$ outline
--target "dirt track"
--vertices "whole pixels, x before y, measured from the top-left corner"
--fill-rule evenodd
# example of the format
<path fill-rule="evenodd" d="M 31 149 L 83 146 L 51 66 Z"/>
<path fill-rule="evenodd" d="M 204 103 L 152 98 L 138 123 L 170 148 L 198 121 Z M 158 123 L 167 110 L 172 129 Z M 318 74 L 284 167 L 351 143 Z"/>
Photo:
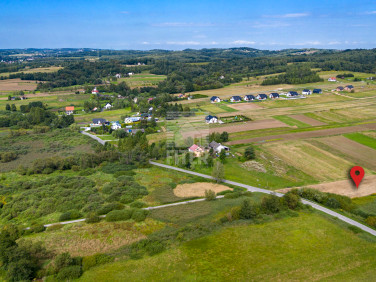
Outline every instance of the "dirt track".
<path fill-rule="evenodd" d="M 271 142 L 286 140 L 291 140 L 311 138 L 317 137 L 321 137 L 335 135 L 360 131 L 372 130 L 376 130 L 376 123 L 368 123 L 370 124 L 365 124 L 347 127 L 334 128 L 303 132 L 274 135 L 259 137 L 252 138 L 227 142 L 228 145 L 242 144 L 256 142 L 264 142 L 270 140 L 276 140 L 274 141 L 268 141 Z"/>
<path fill-rule="evenodd" d="M 353 198 L 357 197 L 361 197 L 369 195 L 376 193 L 376 175 L 369 175 L 364 178 L 360 184 L 358 190 L 351 180 L 343 180 L 337 181 L 308 186 L 309 188 L 313 188 L 323 192 L 333 193 L 347 196 Z M 279 192 L 286 193 L 293 188 L 287 188 L 283 189 L 277 191 Z"/>
<path fill-rule="evenodd" d="M 325 125 L 327 124 L 320 121 L 314 119 L 306 116 L 304 115 L 290 115 L 290 117 L 307 124 L 314 126 L 320 126 Z"/>

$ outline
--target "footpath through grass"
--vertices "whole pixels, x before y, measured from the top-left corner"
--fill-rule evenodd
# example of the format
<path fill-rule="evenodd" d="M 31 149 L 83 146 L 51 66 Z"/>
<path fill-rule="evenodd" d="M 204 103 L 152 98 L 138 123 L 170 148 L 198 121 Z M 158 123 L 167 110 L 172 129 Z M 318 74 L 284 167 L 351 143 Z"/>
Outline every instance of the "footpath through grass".
<path fill-rule="evenodd" d="M 139 260 L 121 261 L 94 268 L 84 273 L 80 281 L 144 281 L 151 280 L 155 281 L 178 280 L 186 281 L 195 280 L 214 280 L 218 281 L 233 280 L 247 280 L 251 277 L 255 280 L 333 280 L 337 281 L 350 280 L 372 280 L 376 275 L 376 243 L 362 239 L 352 232 L 316 214 L 299 213 L 299 217 L 287 218 L 267 223 L 256 225 L 242 225 L 225 228 L 213 234 L 185 243 L 181 246 L 152 257 L 148 257 Z"/>

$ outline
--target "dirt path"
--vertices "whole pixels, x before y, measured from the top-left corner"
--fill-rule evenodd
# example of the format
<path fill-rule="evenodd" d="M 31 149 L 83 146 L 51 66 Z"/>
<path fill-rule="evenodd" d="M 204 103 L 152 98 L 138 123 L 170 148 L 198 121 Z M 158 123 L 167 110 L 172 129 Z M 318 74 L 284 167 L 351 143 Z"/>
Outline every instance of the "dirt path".
<path fill-rule="evenodd" d="M 232 145 L 249 143 L 256 142 L 265 142 L 271 140 L 268 142 L 282 141 L 289 140 L 304 139 L 308 138 L 321 137 L 333 135 L 337 135 L 359 131 L 376 130 L 376 123 L 368 123 L 370 124 L 365 124 L 347 127 L 334 128 L 303 132 L 293 133 L 274 135 L 259 137 L 252 138 L 227 142 L 227 145 Z"/>
<path fill-rule="evenodd" d="M 308 117 L 302 114 L 297 114 L 299 115 L 289 115 L 289 117 L 290 117 L 297 120 L 310 125 L 315 126 L 319 126 L 326 125 L 326 123 L 324 123 L 315 119 Z"/>

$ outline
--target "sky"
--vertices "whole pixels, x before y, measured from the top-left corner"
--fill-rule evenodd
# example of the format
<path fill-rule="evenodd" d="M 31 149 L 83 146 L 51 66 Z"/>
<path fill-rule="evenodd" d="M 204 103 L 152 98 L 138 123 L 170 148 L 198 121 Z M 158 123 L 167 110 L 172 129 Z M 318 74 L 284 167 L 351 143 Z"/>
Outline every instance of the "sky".
<path fill-rule="evenodd" d="M 188 48 L 210 48 L 247 47 L 274 50 L 292 48 L 326 48 L 335 49 L 376 48 L 376 1 L 333 0 L 278 0 L 250 0 L 246 1 L 236 0 L 181 1 L 157 0 L 153 1 L 137 0 L 117 1 L 55 0 L 43 1 L 0 0 L 0 49 L 13 48 L 74 48 L 129 49 L 145 50 L 156 49 L 181 50 Z"/>

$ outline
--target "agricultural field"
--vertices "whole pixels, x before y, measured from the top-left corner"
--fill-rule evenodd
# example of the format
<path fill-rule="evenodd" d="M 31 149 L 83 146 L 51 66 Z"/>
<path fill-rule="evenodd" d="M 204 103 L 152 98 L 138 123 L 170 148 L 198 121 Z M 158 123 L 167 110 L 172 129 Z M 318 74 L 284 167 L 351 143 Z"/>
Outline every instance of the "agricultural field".
<path fill-rule="evenodd" d="M 3 92 L 22 91 L 32 91 L 36 89 L 37 85 L 38 84 L 34 81 L 32 81 L 17 79 L 8 79 L 4 80 L 0 80 L 0 93 Z"/>
<path fill-rule="evenodd" d="M 141 87 L 148 87 L 153 86 L 151 87 L 156 87 L 159 82 L 165 80 L 167 76 L 163 75 L 156 75 L 148 73 L 141 73 L 139 74 L 135 74 L 129 77 L 127 77 L 116 79 L 118 80 L 114 82 L 112 82 L 117 84 L 124 81 L 125 82 L 132 88 Z"/>
<path fill-rule="evenodd" d="M 376 245 L 374 241 L 366 241 L 335 223 L 315 214 L 301 214 L 294 218 L 288 218 L 258 225 L 247 225 L 225 228 L 211 235 L 188 242 L 167 252 L 151 257 L 146 257 L 140 260 L 120 261 L 95 268 L 87 272 L 81 277 L 79 281 L 91 281 L 96 278 L 105 281 L 111 281 L 128 279 L 137 281 L 154 280 L 185 280 L 189 277 L 194 280 L 225 280 L 230 279 L 247 280 L 250 276 L 257 280 L 310 280 L 314 279 L 335 280 L 370 280 L 376 275 L 375 268 Z M 358 262 L 354 265 L 354 256 Z M 346 256 L 342 256 L 342 252 L 346 252 Z"/>

